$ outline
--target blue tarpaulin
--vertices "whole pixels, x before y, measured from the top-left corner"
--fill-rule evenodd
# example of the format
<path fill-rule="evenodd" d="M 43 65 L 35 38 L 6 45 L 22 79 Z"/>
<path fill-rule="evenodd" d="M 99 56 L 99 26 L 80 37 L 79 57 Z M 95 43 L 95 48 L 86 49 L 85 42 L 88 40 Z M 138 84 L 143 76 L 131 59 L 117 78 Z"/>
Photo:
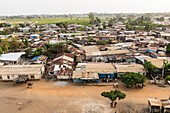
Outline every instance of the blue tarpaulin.
<path fill-rule="evenodd" d="M 32 61 L 36 61 L 39 57 L 40 56 L 35 56 L 32 60 Z"/>

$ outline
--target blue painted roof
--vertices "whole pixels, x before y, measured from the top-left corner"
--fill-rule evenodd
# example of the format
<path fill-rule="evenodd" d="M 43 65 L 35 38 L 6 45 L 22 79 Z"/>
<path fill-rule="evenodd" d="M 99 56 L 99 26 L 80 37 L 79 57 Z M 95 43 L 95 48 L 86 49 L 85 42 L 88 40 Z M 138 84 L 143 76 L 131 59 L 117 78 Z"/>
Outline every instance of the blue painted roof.
<path fill-rule="evenodd" d="M 40 56 L 35 56 L 32 60 L 32 61 L 36 61 Z"/>

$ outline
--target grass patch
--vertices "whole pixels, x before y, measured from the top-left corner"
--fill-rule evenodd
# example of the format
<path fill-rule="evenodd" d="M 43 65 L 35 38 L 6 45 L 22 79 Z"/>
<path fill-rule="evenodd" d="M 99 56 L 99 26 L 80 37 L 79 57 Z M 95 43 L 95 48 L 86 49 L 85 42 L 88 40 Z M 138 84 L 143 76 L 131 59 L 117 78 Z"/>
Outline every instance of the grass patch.
<path fill-rule="evenodd" d="M 11 23 L 13 25 L 15 25 L 19 23 L 30 22 L 36 22 L 41 25 L 44 24 L 50 24 L 62 22 L 67 22 L 69 24 L 75 24 L 88 25 L 89 23 L 89 18 L 36 18 L 28 19 L 24 19 L 20 18 L 22 19 L 14 19 L 0 20 L 1 21 L 5 21 Z"/>

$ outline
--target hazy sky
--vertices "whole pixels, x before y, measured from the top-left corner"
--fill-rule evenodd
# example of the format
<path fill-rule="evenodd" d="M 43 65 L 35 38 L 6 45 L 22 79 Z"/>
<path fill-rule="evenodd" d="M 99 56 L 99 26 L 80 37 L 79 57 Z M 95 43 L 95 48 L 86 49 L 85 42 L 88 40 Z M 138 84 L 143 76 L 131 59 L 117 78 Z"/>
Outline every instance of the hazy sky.
<path fill-rule="evenodd" d="M 0 0 L 0 15 L 14 15 L 23 14 L 27 15 L 32 14 L 69 14 L 94 12 L 103 13 L 107 12 L 108 13 L 125 13 L 129 12 L 133 13 L 153 12 L 170 12 L 170 0 Z"/>

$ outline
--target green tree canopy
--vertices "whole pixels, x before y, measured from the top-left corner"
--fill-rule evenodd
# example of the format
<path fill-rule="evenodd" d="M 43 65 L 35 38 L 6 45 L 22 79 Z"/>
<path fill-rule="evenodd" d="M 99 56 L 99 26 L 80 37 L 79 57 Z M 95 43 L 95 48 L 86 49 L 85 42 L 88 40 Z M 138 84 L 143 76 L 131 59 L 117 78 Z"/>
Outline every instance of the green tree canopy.
<path fill-rule="evenodd" d="M 68 46 L 65 44 L 61 42 L 62 43 L 58 43 L 51 45 L 49 49 L 48 50 L 50 51 L 47 51 L 53 54 L 56 54 L 63 53 L 68 50 Z"/>
<path fill-rule="evenodd" d="M 10 45 L 8 40 L 7 39 L 3 39 L 0 45 L 0 46 L 4 52 L 8 52 Z"/>
<path fill-rule="evenodd" d="M 108 43 L 104 40 L 99 40 L 98 42 L 97 40 L 97 45 L 106 45 Z"/>
<path fill-rule="evenodd" d="M 96 17 L 96 24 L 102 23 L 101 22 L 101 21 L 99 17 Z"/>
<path fill-rule="evenodd" d="M 143 88 L 143 85 L 146 80 L 145 76 L 139 73 L 135 73 L 131 72 L 129 73 L 123 74 L 121 77 L 121 81 L 126 84 L 126 85 L 128 88 L 132 88 L 136 87 L 136 89 L 138 85 L 141 84 Z"/>
<path fill-rule="evenodd" d="M 95 42 L 95 39 L 93 37 L 89 37 L 88 40 L 90 42 Z"/>
<path fill-rule="evenodd" d="M 88 16 L 90 20 L 90 24 L 93 24 L 95 19 L 94 15 L 91 11 L 88 15 Z"/>
<path fill-rule="evenodd" d="M 150 22 L 148 22 L 144 24 L 145 26 L 144 30 L 148 32 L 154 29 L 155 26 Z"/>
<path fill-rule="evenodd" d="M 110 18 L 109 23 L 108 21 L 108 26 L 111 27 L 112 27 L 114 22 L 113 18 Z"/>
<path fill-rule="evenodd" d="M 161 18 L 156 18 L 157 21 L 164 21 L 164 17 L 159 17 Z"/>
<path fill-rule="evenodd" d="M 113 107 L 113 102 L 117 100 L 117 99 L 120 100 L 125 98 L 126 96 L 126 94 L 121 92 L 122 91 L 117 90 L 113 91 L 112 89 L 110 92 L 103 92 L 102 91 L 101 96 L 103 96 L 110 99 L 111 101 L 111 107 Z M 116 107 L 116 106 L 115 105 L 115 107 Z"/>
<path fill-rule="evenodd" d="M 166 79 L 165 77 L 166 81 L 170 81 L 170 75 L 168 75 L 167 77 L 166 75 Z"/>
<path fill-rule="evenodd" d="M 10 46 L 10 48 L 14 53 L 14 50 L 19 48 L 19 44 L 18 37 L 11 37 L 9 42 Z"/>
<path fill-rule="evenodd" d="M 166 53 L 169 54 L 170 52 L 170 42 L 166 47 Z"/>
<path fill-rule="evenodd" d="M 34 51 L 33 55 L 36 56 L 38 56 L 43 54 L 43 49 L 42 48 L 38 48 Z"/>
<path fill-rule="evenodd" d="M 3 52 L 3 51 L 1 47 L 0 48 L 0 56 Z"/>

